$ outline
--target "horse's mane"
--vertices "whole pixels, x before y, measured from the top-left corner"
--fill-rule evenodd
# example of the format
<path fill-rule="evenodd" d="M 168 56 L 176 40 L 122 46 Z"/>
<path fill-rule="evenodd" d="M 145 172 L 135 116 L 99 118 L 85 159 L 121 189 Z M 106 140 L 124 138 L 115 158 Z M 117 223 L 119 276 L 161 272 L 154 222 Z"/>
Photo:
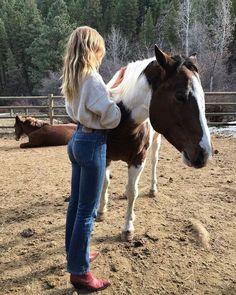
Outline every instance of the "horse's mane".
<path fill-rule="evenodd" d="M 120 71 L 117 71 L 111 80 L 107 83 L 107 87 L 114 101 L 118 102 L 122 100 L 123 101 L 127 101 L 133 98 L 133 94 L 135 90 L 135 85 L 148 65 L 154 60 L 156 60 L 154 56 L 152 58 L 141 60 L 136 61 L 128 64 L 125 70 L 124 76 L 120 84 L 114 88 L 112 87 L 115 83 L 119 75 Z M 174 55 L 176 56 L 171 56 L 172 60 L 175 61 L 172 71 L 174 73 L 178 72 L 180 68 L 184 65 L 191 70 L 198 71 L 196 67 L 192 62 L 190 58 L 184 56 L 178 55 Z"/>
<path fill-rule="evenodd" d="M 146 59 L 133 62 L 132 62 L 128 64 L 122 81 L 117 87 L 113 88 L 111 88 L 112 86 L 115 82 L 119 74 L 119 71 L 114 75 L 112 79 L 108 82 L 107 87 L 113 99 L 117 102 L 122 101 L 127 101 L 133 98 L 133 94 L 135 90 L 135 85 L 143 72 L 148 65 L 151 61 L 155 60 L 154 56 L 153 58 Z"/>
<path fill-rule="evenodd" d="M 32 126 L 39 127 L 41 127 L 45 125 L 50 125 L 49 123 L 42 120 L 39 120 L 35 118 L 31 117 L 26 117 L 24 121 L 24 123 L 28 124 Z"/>

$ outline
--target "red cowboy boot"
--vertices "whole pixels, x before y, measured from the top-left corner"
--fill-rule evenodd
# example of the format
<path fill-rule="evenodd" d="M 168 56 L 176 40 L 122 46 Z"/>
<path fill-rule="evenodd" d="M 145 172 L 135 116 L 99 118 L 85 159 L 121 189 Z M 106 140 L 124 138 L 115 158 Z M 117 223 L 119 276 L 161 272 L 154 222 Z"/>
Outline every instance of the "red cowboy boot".
<path fill-rule="evenodd" d="M 85 289 L 91 292 L 93 292 L 103 290 L 112 284 L 109 281 L 100 279 L 96 279 L 92 274 L 93 273 L 89 272 L 88 273 L 81 275 L 75 275 L 71 274 L 70 279 L 71 284 L 77 289 Z"/>

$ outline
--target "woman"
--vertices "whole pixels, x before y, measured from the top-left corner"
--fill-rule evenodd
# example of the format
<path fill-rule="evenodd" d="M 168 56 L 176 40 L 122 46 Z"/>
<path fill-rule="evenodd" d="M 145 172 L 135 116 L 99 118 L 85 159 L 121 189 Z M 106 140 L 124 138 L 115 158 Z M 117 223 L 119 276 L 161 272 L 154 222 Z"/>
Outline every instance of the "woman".
<path fill-rule="evenodd" d="M 71 283 L 77 288 L 83 287 L 91 291 L 97 291 L 107 288 L 111 283 L 106 280 L 96 279 L 90 271 L 89 263 L 97 257 L 98 253 L 93 253 L 89 254 L 89 246 L 92 229 L 98 206 L 104 180 L 106 163 L 106 130 L 114 128 L 119 124 L 121 116 L 120 109 L 109 97 L 104 83 L 102 78 L 98 72 L 99 67 L 105 54 L 105 49 L 104 40 L 97 31 L 89 27 L 79 27 L 73 31 L 69 39 L 64 60 L 62 92 L 66 98 L 66 109 L 68 114 L 74 121 L 78 122 L 78 127 L 68 145 L 68 153 L 72 166 L 71 195 L 67 213 L 66 228 L 66 236 L 65 240 L 67 257 L 67 270 L 71 274 L 70 279 Z"/>

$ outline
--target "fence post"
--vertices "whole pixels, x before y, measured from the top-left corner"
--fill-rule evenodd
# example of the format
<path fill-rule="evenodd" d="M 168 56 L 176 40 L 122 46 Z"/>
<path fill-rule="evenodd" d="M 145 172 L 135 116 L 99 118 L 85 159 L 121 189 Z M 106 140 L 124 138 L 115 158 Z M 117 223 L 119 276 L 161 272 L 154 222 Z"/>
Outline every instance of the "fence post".
<path fill-rule="evenodd" d="M 49 110 L 49 114 L 50 124 L 54 125 L 53 124 L 54 119 L 53 121 L 54 113 L 54 103 L 53 94 L 49 94 L 48 96 Z"/>

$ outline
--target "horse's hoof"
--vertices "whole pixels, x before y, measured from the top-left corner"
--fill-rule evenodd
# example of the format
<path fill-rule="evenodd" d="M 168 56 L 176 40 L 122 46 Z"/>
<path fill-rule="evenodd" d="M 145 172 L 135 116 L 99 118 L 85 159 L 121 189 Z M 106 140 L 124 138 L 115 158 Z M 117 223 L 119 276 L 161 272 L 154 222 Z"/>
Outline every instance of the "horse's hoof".
<path fill-rule="evenodd" d="M 97 213 L 96 222 L 101 222 L 105 220 L 106 214 L 101 212 L 99 212 Z"/>
<path fill-rule="evenodd" d="M 122 231 L 121 238 L 122 241 L 127 242 L 131 242 L 133 240 L 134 236 L 134 232 L 132 231 Z"/>
<path fill-rule="evenodd" d="M 28 144 L 26 143 L 21 143 L 20 146 L 20 148 L 27 148 L 28 146 Z"/>
<path fill-rule="evenodd" d="M 149 197 L 152 198 L 158 197 L 157 196 L 157 190 L 150 189 L 149 193 Z"/>

